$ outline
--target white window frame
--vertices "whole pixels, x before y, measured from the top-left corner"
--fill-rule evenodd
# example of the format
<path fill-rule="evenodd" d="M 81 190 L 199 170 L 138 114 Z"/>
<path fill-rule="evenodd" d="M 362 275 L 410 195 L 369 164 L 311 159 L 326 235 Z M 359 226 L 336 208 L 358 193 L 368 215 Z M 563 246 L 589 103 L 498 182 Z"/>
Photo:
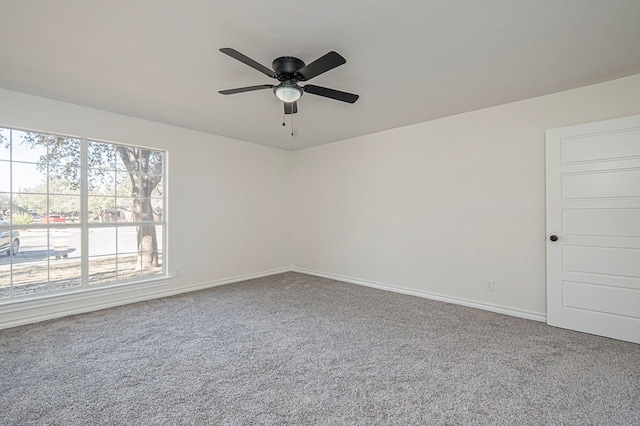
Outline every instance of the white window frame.
<path fill-rule="evenodd" d="M 0 125 L 0 129 L 13 131 L 34 133 L 65 138 L 80 140 L 80 156 L 81 160 L 80 169 L 80 224 L 15 225 L 11 223 L 2 229 L 12 231 L 18 229 L 80 229 L 81 236 L 80 265 L 81 272 L 80 285 L 61 289 L 48 289 L 44 291 L 17 296 L 13 295 L 14 284 L 12 282 L 9 296 L 0 298 L 0 306 L 17 302 L 53 297 L 73 293 L 83 293 L 87 291 L 103 290 L 114 287 L 130 286 L 134 284 L 151 284 L 165 281 L 169 278 L 168 271 L 168 245 L 167 247 L 169 221 L 168 184 L 168 150 L 147 146 L 108 141 L 104 139 L 66 135 L 60 133 L 26 129 L 12 126 Z M 162 179 L 160 184 L 162 192 L 162 220 L 152 222 L 138 221 L 99 223 L 90 223 L 89 220 L 88 145 L 90 141 L 118 146 L 125 146 L 162 153 Z M 138 225 L 147 225 L 160 226 L 162 230 L 161 235 L 157 235 L 159 251 L 161 255 L 161 274 L 157 274 L 127 279 L 115 280 L 103 283 L 91 284 L 89 280 L 89 234 L 91 229 L 102 228 L 115 228 L 116 235 L 119 227 L 130 227 Z M 47 287 L 50 283 L 51 258 L 49 254 L 47 264 Z M 11 179 L 13 179 L 13 166 L 15 161 L 11 157 L 9 163 Z M 10 195 L 10 208 L 13 209 L 13 198 L 15 193 L 11 187 Z M 10 275 L 13 269 L 13 253 L 10 257 Z M 47 246 L 51 248 L 50 231 L 47 235 Z M 52 195 L 49 191 L 49 182 L 47 182 L 47 196 Z M 119 254 L 116 240 L 116 259 Z"/>

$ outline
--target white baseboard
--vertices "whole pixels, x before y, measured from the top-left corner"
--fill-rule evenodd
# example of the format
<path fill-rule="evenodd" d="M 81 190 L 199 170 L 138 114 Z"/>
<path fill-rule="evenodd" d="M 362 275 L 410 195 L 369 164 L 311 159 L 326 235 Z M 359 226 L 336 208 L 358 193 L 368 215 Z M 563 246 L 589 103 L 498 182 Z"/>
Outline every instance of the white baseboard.
<path fill-rule="evenodd" d="M 292 267 L 292 271 L 301 273 L 355 284 L 384 290 L 438 301 L 460 305 L 512 316 L 542 322 L 546 322 L 546 315 L 542 315 L 538 313 L 479 302 L 437 294 L 401 288 L 379 283 L 362 280 L 349 277 L 312 270 L 304 268 Z"/>
<path fill-rule="evenodd" d="M 208 282 L 182 287 L 176 290 L 162 294 L 160 297 L 165 297 L 204 289 L 248 280 L 269 276 L 293 271 L 291 267 L 282 267 L 284 268 L 279 268 L 235 277 Z"/>
<path fill-rule="evenodd" d="M 56 294 L 43 295 L 41 297 L 15 301 L 0 305 L 0 329 L 9 328 L 77 314 L 91 312 L 113 307 L 181 294 L 227 284 L 278 274 L 291 271 L 291 267 L 286 267 L 202 283 L 176 288 L 166 288 L 172 283 L 172 278 L 168 278 L 144 282 L 118 285 L 92 289 L 85 289 Z"/>
<path fill-rule="evenodd" d="M 286 267 L 222 279 L 176 288 L 167 288 L 173 282 L 171 278 L 152 281 L 47 295 L 38 298 L 21 300 L 0 305 L 0 329 L 9 328 L 67 316 L 90 312 L 118 306 L 186 293 L 223 285 L 274 275 L 291 271 L 384 290 L 470 307 L 537 321 L 546 322 L 546 316 L 532 312 L 431 293 L 406 289 L 369 281 L 297 267 Z"/>

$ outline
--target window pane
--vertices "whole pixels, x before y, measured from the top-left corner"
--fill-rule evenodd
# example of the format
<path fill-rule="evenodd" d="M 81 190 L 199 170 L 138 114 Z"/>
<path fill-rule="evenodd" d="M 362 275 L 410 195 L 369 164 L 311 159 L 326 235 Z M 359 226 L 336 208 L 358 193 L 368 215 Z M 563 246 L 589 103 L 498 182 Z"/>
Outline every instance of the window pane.
<path fill-rule="evenodd" d="M 93 228 L 89 230 L 89 285 L 101 284 L 117 280 L 116 246 L 116 228 L 112 227 L 106 228 Z"/>
<path fill-rule="evenodd" d="M 118 279 L 130 279 L 140 276 L 150 276 L 163 273 L 161 255 L 159 250 L 162 246 L 161 242 L 163 238 L 162 227 L 151 226 L 146 226 L 137 227 L 133 226 L 121 227 L 118 230 Z M 142 251 L 138 254 L 138 232 L 141 232 L 142 245 Z M 152 243 L 155 239 L 156 244 Z M 155 247 L 159 249 L 154 251 Z"/>
<path fill-rule="evenodd" d="M 94 141 L 88 141 L 88 164 L 90 169 L 115 170 L 116 158 L 116 153 L 115 146 L 112 144 Z"/>
<path fill-rule="evenodd" d="M 117 209 L 120 213 L 120 222 L 130 222 L 139 220 L 140 218 L 136 217 L 134 213 L 138 208 L 136 206 L 139 202 L 138 200 L 130 197 L 124 198 L 118 197 L 116 201 L 116 205 Z"/>
<path fill-rule="evenodd" d="M 51 290 L 62 289 L 81 286 L 81 230 L 78 228 L 49 230 L 50 252 L 49 280 Z"/>
<path fill-rule="evenodd" d="M 164 186 L 163 188 L 164 183 L 162 177 L 156 177 L 156 179 L 159 179 L 159 182 L 151 192 L 151 197 L 161 197 L 163 196 Z"/>
<path fill-rule="evenodd" d="M 0 298 L 6 297 L 10 297 L 11 269 L 11 257 L 6 255 L 7 251 L 11 245 L 11 231 L 7 224 L 0 222 Z"/>
<path fill-rule="evenodd" d="M 126 172 L 118 171 L 116 181 L 116 195 L 119 197 L 131 197 L 132 193 L 132 189 L 131 176 Z"/>
<path fill-rule="evenodd" d="M 18 255 L 14 256 L 14 268 L 20 267 L 22 263 L 31 261 L 46 262 L 49 255 L 49 250 L 48 231 L 45 229 L 18 230 L 19 236 L 19 251 Z"/>
<path fill-rule="evenodd" d="M 49 218 L 48 223 L 52 225 L 57 225 L 65 223 L 80 223 L 80 213 L 81 205 L 80 196 L 62 195 L 49 195 Z"/>
<path fill-rule="evenodd" d="M 76 168 L 66 168 L 64 171 L 64 175 L 55 175 L 50 172 L 49 187 L 49 193 L 54 194 L 80 194 L 80 169 Z"/>
<path fill-rule="evenodd" d="M 163 264 L 162 254 L 161 250 L 159 253 L 158 251 L 158 265 L 157 267 L 151 266 L 144 266 L 141 272 L 141 276 L 144 278 L 149 278 L 155 276 L 162 276 L 163 272 L 162 264 Z"/>
<path fill-rule="evenodd" d="M 163 244 L 165 236 L 164 233 L 165 230 L 163 225 L 157 225 L 155 226 L 158 243 L 158 250 L 161 251 L 163 250 Z"/>
<path fill-rule="evenodd" d="M 0 160 L 0 192 L 11 192 L 10 182 L 11 184 L 10 177 L 10 162 Z"/>
<path fill-rule="evenodd" d="M 88 171 L 88 178 L 89 194 L 98 195 L 115 195 L 116 184 L 115 180 L 116 176 L 116 172 L 111 170 L 103 170 L 90 168 Z"/>
<path fill-rule="evenodd" d="M 137 253 L 137 228 L 134 226 L 128 226 L 124 227 L 119 227 L 117 232 L 118 238 L 118 254 L 131 253 Z"/>
<path fill-rule="evenodd" d="M 61 229 L 49 229 L 49 242 L 51 253 L 49 254 L 58 260 L 62 258 L 69 258 L 69 254 L 76 256 L 80 256 L 80 249 L 81 239 L 79 234 L 80 230 L 73 228 L 65 228 Z"/>
<path fill-rule="evenodd" d="M 11 142 L 10 144 L 11 131 L 10 129 L 0 128 L 0 160 L 5 160 L 10 161 L 10 152 Z"/>
<path fill-rule="evenodd" d="M 9 214 L 11 208 L 10 195 L 11 194 L 5 193 L 1 193 L 0 191 L 0 220 L 6 220 L 5 213 Z"/>
<path fill-rule="evenodd" d="M 96 285 L 116 281 L 117 277 L 117 272 L 116 255 L 111 255 L 109 256 L 101 256 L 89 258 L 89 285 Z"/>
<path fill-rule="evenodd" d="M 154 221 L 157 222 L 161 222 L 163 219 L 163 199 L 161 198 L 151 198 L 150 201 L 152 208 Z"/>
<path fill-rule="evenodd" d="M 11 287 L 10 289 L 11 278 L 10 274 L 11 270 L 10 260 L 8 257 L 5 259 L 0 258 L 0 299 L 4 298 L 8 298 L 11 294 Z"/>
<path fill-rule="evenodd" d="M 162 152 L 149 150 L 146 150 L 145 153 L 148 153 L 148 167 L 141 167 L 141 170 L 149 174 L 154 175 L 162 175 L 162 164 L 163 156 Z"/>
<path fill-rule="evenodd" d="M 80 140 L 52 135 L 45 135 L 48 150 L 47 155 L 50 176 L 61 176 L 65 177 L 69 171 L 73 169 L 79 169 L 81 164 L 80 155 Z"/>
<path fill-rule="evenodd" d="M 126 166 L 122 160 L 120 153 L 118 153 L 118 154 L 116 157 L 116 169 L 119 171 L 127 172 L 127 168 Z"/>
<path fill-rule="evenodd" d="M 31 224 L 36 224 L 40 223 L 41 219 L 46 216 L 47 208 L 47 194 L 14 194 L 13 199 L 13 210 L 19 212 L 28 213 L 31 217 Z M 27 224 L 28 215 L 23 214 L 19 218 L 14 216 L 14 224 Z"/>
<path fill-rule="evenodd" d="M 139 226 L 140 234 L 138 238 L 140 242 L 138 246 L 141 251 L 157 251 L 157 236 L 156 227 L 152 224 L 147 224 Z"/>
<path fill-rule="evenodd" d="M 138 266 L 138 257 L 137 252 L 133 254 L 124 254 L 118 256 L 118 280 L 129 280 L 141 277 L 141 272 Z"/>
<path fill-rule="evenodd" d="M 89 218 L 89 222 L 100 223 L 106 222 L 110 222 L 111 214 L 109 213 L 115 209 L 116 204 L 115 197 L 111 196 L 88 196 Z"/>
<path fill-rule="evenodd" d="M 41 293 L 49 290 L 48 284 L 49 278 L 49 273 L 48 268 L 50 254 L 51 256 L 49 237 L 47 229 L 35 229 L 37 230 L 19 231 L 20 246 L 18 254 L 13 257 L 13 295 L 16 296 Z"/>
<path fill-rule="evenodd" d="M 99 228 L 91 228 L 89 231 L 89 256 L 115 255 L 117 251 L 116 234 L 116 227 L 101 227 Z"/>
<path fill-rule="evenodd" d="M 46 163 L 47 151 L 47 147 L 46 136 L 27 132 L 12 130 L 12 157 L 13 161 L 21 161 L 35 163 Z"/>
<path fill-rule="evenodd" d="M 24 163 L 14 162 L 12 172 L 12 189 L 14 193 L 24 192 L 29 193 L 47 193 L 47 176 L 46 167 L 43 169 L 40 165 L 32 163 Z"/>

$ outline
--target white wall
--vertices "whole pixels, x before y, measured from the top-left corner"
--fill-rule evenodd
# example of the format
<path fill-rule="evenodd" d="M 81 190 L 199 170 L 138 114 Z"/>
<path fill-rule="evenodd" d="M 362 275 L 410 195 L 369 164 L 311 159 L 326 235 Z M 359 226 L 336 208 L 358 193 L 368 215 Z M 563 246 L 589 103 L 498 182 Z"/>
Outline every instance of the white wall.
<path fill-rule="evenodd" d="M 291 263 L 298 270 L 449 300 L 531 317 L 545 316 L 545 201 L 544 133 L 546 129 L 640 113 L 640 75 L 597 85 L 427 122 L 291 153 L 221 137 L 0 89 L 0 125 L 169 149 L 169 269 L 176 277 L 161 283 L 105 289 L 88 294 L 65 295 L 9 305 L 0 303 L 0 328 L 287 270 Z M 486 280 L 495 280 L 495 292 L 485 291 Z"/>
<path fill-rule="evenodd" d="M 454 301 L 472 303 L 486 308 L 505 307 L 507 312 L 543 320 L 545 313 L 545 129 L 618 117 L 640 113 L 640 74 L 628 78 L 450 117 L 294 152 L 292 161 L 292 263 L 298 270 L 370 284 L 378 284 L 424 295 L 439 295 Z M 487 280 L 495 280 L 495 292 L 485 291 Z"/>
<path fill-rule="evenodd" d="M 284 270 L 290 267 L 290 152 L 180 128 L 0 89 L 0 126 L 16 127 L 153 147 L 168 150 L 169 218 L 168 249 L 169 271 L 177 276 L 161 284 L 136 286 L 116 290 L 100 291 L 91 295 L 57 296 L 46 300 L 3 306 L 0 300 L 0 328 L 55 316 L 147 298 Z"/>

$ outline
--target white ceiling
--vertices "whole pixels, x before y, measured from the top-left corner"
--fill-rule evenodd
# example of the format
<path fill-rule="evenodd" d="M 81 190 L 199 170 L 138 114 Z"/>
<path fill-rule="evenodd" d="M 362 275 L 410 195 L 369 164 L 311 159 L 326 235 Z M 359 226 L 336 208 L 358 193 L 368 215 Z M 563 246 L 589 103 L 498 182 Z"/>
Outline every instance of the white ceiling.
<path fill-rule="evenodd" d="M 298 149 L 499 104 L 560 91 L 640 73 L 640 0 L 314 0 L 232 0 L 32 0 L 28 1 L 0 0 L 0 87 L 280 148 Z M 222 47 L 231 47 L 267 66 L 278 56 L 295 56 L 309 63 L 333 49 L 345 57 L 347 63 L 308 82 L 361 95 L 354 105 L 306 94 L 298 101 L 299 113 L 294 116 L 295 136 L 290 136 L 290 120 L 282 127 L 282 105 L 269 90 L 222 96 L 218 90 L 276 82 L 259 72 L 217 51 Z"/>

